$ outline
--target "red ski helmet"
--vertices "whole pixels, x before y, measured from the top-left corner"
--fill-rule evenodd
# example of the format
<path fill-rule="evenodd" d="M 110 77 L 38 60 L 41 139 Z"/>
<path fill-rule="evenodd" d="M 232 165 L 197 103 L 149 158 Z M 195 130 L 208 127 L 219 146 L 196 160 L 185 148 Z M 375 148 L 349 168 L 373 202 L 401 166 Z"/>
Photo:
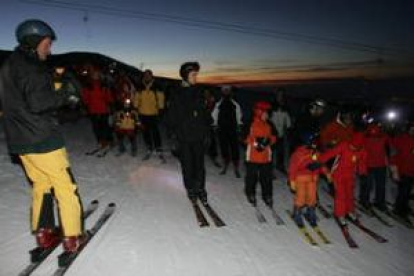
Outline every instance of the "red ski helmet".
<path fill-rule="evenodd" d="M 260 102 L 256 102 L 254 106 L 254 114 L 256 117 L 260 117 L 263 113 L 269 111 L 271 108 L 271 104 L 267 102 L 263 101 L 258 101 Z"/>

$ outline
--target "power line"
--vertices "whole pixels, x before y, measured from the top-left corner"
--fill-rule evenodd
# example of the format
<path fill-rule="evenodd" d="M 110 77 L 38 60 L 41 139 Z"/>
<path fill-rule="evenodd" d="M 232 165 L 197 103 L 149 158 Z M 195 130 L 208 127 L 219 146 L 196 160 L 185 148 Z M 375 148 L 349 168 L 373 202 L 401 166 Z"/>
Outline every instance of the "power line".
<path fill-rule="evenodd" d="M 75 10 L 83 12 L 87 10 L 98 13 L 114 16 L 123 16 L 148 20 L 171 23 L 192 27 L 238 33 L 249 35 L 260 36 L 269 38 L 278 39 L 314 44 L 339 48 L 356 51 L 387 55 L 394 55 L 401 54 L 401 50 L 374 46 L 356 42 L 352 42 L 336 39 L 286 32 L 275 30 L 252 27 L 236 24 L 182 17 L 165 14 L 152 13 L 137 11 L 126 10 L 113 7 L 108 7 L 97 5 L 81 3 L 72 3 L 64 1 L 47 0 L 21 0 L 21 2 L 31 4 L 67 9 Z"/>

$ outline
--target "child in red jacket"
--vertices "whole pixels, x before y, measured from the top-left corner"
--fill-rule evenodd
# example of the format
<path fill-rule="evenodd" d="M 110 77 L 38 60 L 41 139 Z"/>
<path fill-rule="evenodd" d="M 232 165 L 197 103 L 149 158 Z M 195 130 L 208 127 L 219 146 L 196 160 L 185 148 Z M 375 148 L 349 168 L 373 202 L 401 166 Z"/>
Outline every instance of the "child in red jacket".
<path fill-rule="evenodd" d="M 368 175 L 366 183 L 361 183 L 359 196 L 362 206 L 368 210 L 371 208 L 370 195 L 373 187 L 375 187 L 375 207 L 382 211 L 387 211 L 386 202 L 386 178 L 388 158 L 387 157 L 387 148 L 389 145 L 389 139 L 387 135 L 381 131 L 380 127 L 376 124 L 372 124 L 368 126 L 365 137 L 365 147 L 367 154 L 367 159 Z"/>
<path fill-rule="evenodd" d="M 356 220 L 354 201 L 354 185 L 356 178 L 356 174 L 365 175 L 367 174 L 366 158 L 366 152 L 364 149 L 364 134 L 356 131 L 353 135 L 351 142 L 343 142 L 334 148 L 323 153 L 319 159 L 324 163 L 335 157 L 335 161 L 331 171 L 332 175 L 335 192 L 334 205 L 334 215 L 342 225 L 346 225 L 345 217 L 348 216 Z"/>
<path fill-rule="evenodd" d="M 272 151 L 271 147 L 276 141 L 276 137 L 272 132 L 272 128 L 268 121 L 268 112 L 272 106 L 266 102 L 259 102 L 255 104 L 253 121 L 250 127 L 245 143 L 247 144 L 246 159 L 245 193 L 249 202 L 254 206 L 256 206 L 256 188 L 257 182 L 260 182 L 262 189 L 262 198 L 266 205 L 273 207 L 272 173 L 272 168 L 271 164 L 272 160 Z"/>
<path fill-rule="evenodd" d="M 306 218 L 313 227 L 317 226 L 317 220 L 315 212 L 315 207 L 317 203 L 317 185 L 320 173 L 325 173 L 328 179 L 330 178 L 325 167 L 319 162 L 320 153 L 317 149 L 316 142 L 317 134 L 309 132 L 302 134 L 302 144 L 294 152 L 291 157 L 288 170 L 288 175 L 291 191 L 295 193 L 293 218 L 299 227 L 303 227 L 302 210 L 304 207 L 308 207 L 305 216 Z"/>

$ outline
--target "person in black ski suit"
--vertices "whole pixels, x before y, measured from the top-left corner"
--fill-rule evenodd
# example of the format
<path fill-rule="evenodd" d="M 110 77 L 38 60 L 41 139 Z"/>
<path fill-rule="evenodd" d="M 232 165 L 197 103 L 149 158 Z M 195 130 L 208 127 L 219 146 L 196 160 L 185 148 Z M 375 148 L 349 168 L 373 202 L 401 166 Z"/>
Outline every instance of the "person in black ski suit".
<path fill-rule="evenodd" d="M 171 96 L 171 100 L 167 116 L 167 125 L 176 143 L 176 149 L 181 165 L 184 184 L 189 198 L 193 202 L 198 199 L 205 204 L 207 203 L 207 193 L 205 187 L 205 171 L 204 156 L 206 148 L 208 144 L 209 131 L 212 124 L 212 119 L 210 113 L 207 109 L 205 104 L 202 90 L 197 85 L 197 78 L 200 67 L 197 62 L 188 62 L 181 65 L 180 74 L 182 81 L 180 87 Z"/>
<path fill-rule="evenodd" d="M 61 107 L 78 105 L 80 99 L 78 91 L 64 87 L 58 90 L 53 87 L 53 73 L 47 65 L 47 60 L 51 52 L 53 41 L 57 39 L 54 30 L 45 22 L 38 20 L 27 20 L 18 25 L 16 32 L 16 37 L 19 44 L 13 53 L 9 56 L 0 69 L 0 101 L 3 107 L 4 115 L 4 127 L 9 153 L 19 157 L 23 168 L 32 185 L 31 230 L 35 235 L 37 244 L 40 248 L 45 249 L 53 248 L 62 242 L 65 252 L 77 252 L 85 240 L 82 213 L 82 206 L 76 182 L 73 176 L 67 154 L 63 137 L 55 114 Z M 54 204 L 57 200 L 61 225 L 58 229 L 55 222 L 55 211 Z"/>
<path fill-rule="evenodd" d="M 214 127 L 217 128 L 220 146 L 220 149 L 224 164 L 224 166 L 220 174 L 226 174 L 230 161 L 232 161 L 234 166 L 234 171 L 237 178 L 240 178 L 239 165 L 240 160 L 239 145 L 239 135 L 242 123 L 242 114 L 240 106 L 233 98 L 231 86 L 222 86 L 222 99 L 216 104 L 212 114 L 214 122 Z"/>

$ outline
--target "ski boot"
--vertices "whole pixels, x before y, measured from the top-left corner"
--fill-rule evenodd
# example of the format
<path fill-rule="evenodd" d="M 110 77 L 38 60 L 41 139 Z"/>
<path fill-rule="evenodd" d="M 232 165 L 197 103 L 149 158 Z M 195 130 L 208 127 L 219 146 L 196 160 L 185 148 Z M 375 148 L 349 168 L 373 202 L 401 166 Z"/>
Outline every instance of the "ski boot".
<path fill-rule="evenodd" d="M 247 196 L 247 200 L 252 206 L 256 207 L 257 206 L 257 202 L 256 197 L 255 195 L 247 195 L 246 198 Z"/>
<path fill-rule="evenodd" d="M 263 201 L 265 204 L 267 206 L 272 209 L 273 207 L 273 198 L 271 197 L 263 197 Z"/>
<path fill-rule="evenodd" d="M 79 235 L 81 236 L 76 236 L 64 237 L 62 242 L 63 246 L 65 252 L 71 253 L 75 253 L 78 252 L 78 251 L 86 241 L 87 236 L 85 235 Z"/>
<path fill-rule="evenodd" d="M 228 164 L 226 163 L 220 173 L 220 175 L 225 175 L 227 172 Z"/>
<path fill-rule="evenodd" d="M 40 228 L 36 233 L 36 241 L 38 246 L 45 249 L 50 248 L 55 246 L 60 242 L 62 238 L 61 237 L 60 231 L 50 228 Z"/>
<path fill-rule="evenodd" d="M 220 168 L 221 168 L 221 164 L 219 163 L 215 157 L 210 157 L 211 161 L 215 167 Z"/>
<path fill-rule="evenodd" d="M 203 191 L 202 191 L 200 192 L 199 193 L 198 198 L 202 204 L 204 206 L 208 205 L 208 199 L 207 192 Z"/>
<path fill-rule="evenodd" d="M 347 222 L 345 218 L 346 217 L 337 217 L 337 220 L 342 227 L 343 227 L 347 226 Z"/>
<path fill-rule="evenodd" d="M 240 161 L 237 160 L 233 161 L 234 171 L 234 173 L 236 178 L 241 178 L 241 175 L 239 169 L 239 162 Z"/>
<path fill-rule="evenodd" d="M 300 208 L 295 207 L 293 213 L 292 217 L 295 222 L 299 228 L 303 228 L 304 226 L 304 224 L 302 216 L 302 212 Z"/>
<path fill-rule="evenodd" d="M 125 152 L 126 151 L 125 147 L 122 147 L 120 146 L 116 155 L 117 157 L 122 156 Z"/>
<path fill-rule="evenodd" d="M 306 213 L 304 215 L 306 219 L 312 227 L 316 227 L 317 225 L 317 218 L 315 210 L 315 207 L 308 207 Z"/>
<path fill-rule="evenodd" d="M 353 212 L 352 212 L 348 214 L 347 213 L 347 217 L 351 220 L 357 222 L 358 222 L 359 219 L 357 214 Z"/>
<path fill-rule="evenodd" d="M 198 197 L 196 193 L 192 190 L 188 190 L 190 191 L 187 191 L 187 194 L 188 198 L 192 204 L 196 204 L 198 199 Z"/>
<path fill-rule="evenodd" d="M 152 151 L 150 150 L 149 149 L 142 159 L 142 161 L 146 161 L 150 159 L 152 154 Z"/>
<path fill-rule="evenodd" d="M 370 203 L 366 203 L 361 201 L 361 206 L 363 210 L 367 213 L 372 214 L 372 205 Z"/>
<path fill-rule="evenodd" d="M 235 168 L 234 173 L 235 173 L 235 177 L 237 178 L 241 178 L 241 174 L 238 168 Z"/>
<path fill-rule="evenodd" d="M 380 203 L 382 204 L 375 204 L 375 208 L 376 208 L 380 211 L 385 213 L 389 212 L 389 211 L 385 203 L 384 204 Z"/>
<path fill-rule="evenodd" d="M 167 163 L 166 162 L 166 160 L 163 154 L 162 150 L 157 150 L 157 152 L 158 156 L 162 163 L 163 164 Z"/>

